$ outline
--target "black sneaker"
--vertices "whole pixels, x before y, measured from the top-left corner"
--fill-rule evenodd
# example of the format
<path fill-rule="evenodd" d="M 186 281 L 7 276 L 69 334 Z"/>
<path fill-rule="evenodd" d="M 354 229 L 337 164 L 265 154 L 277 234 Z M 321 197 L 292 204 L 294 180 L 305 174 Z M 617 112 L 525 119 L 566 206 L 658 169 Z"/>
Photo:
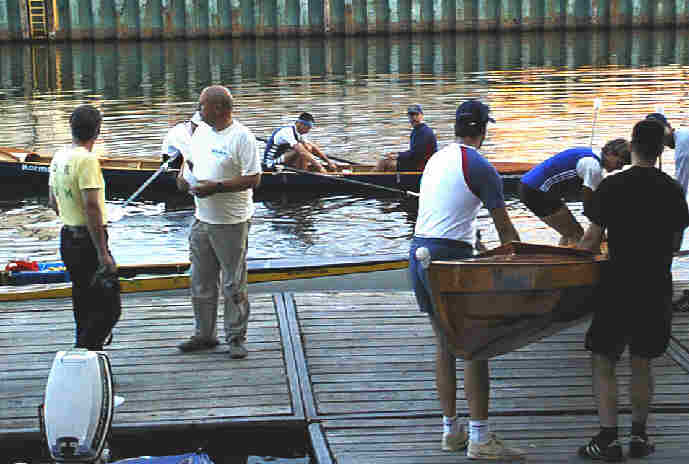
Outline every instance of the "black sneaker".
<path fill-rule="evenodd" d="M 624 458 L 621 445 L 618 440 L 614 440 L 606 445 L 599 443 L 597 435 L 586 445 L 581 447 L 578 452 L 579 456 L 585 458 L 595 460 L 600 460 L 608 462 L 619 462 L 624 461 Z"/>
<path fill-rule="evenodd" d="M 632 435 L 630 440 L 629 449 L 629 456 L 635 458 L 639 458 L 647 456 L 655 451 L 655 444 L 649 441 L 648 437 L 644 437 L 636 435 Z"/>

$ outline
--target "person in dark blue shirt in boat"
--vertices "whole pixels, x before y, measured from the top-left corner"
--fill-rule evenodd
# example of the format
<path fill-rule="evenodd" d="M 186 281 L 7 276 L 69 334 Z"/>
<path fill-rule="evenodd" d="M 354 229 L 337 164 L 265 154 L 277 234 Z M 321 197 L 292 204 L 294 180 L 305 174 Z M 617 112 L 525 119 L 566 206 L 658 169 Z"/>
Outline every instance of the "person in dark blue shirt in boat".
<path fill-rule="evenodd" d="M 629 443 L 629 457 L 640 458 L 656 450 L 645 430 L 654 388 L 652 361 L 665 353 L 671 336 L 673 311 L 672 306 L 673 285 L 671 269 L 674 251 L 679 249 L 683 230 L 689 225 L 689 210 L 683 189 L 675 180 L 655 167 L 658 157 L 663 151 L 664 127 L 658 122 L 647 119 L 635 124 L 632 135 L 632 167 L 603 181 L 593 196 L 589 211 L 590 224 L 580 244 L 581 248 L 598 251 L 605 231 L 608 237 L 609 261 L 601 280 L 601 291 L 585 341 L 586 348 L 591 352 L 594 393 L 601 427 L 600 432 L 590 442 L 579 449 L 579 456 L 612 462 L 625 460 L 618 438 L 618 414 L 617 410 L 618 384 L 615 369 L 621 355 L 628 347 L 630 356 L 631 377 L 628 397 L 631 401 L 631 435 Z"/>
<path fill-rule="evenodd" d="M 408 115 L 409 121 L 413 128 L 410 137 L 410 149 L 402 152 L 388 154 L 377 163 L 376 167 L 376 171 L 415 171 L 422 172 L 428 160 L 438 149 L 436 136 L 432 129 L 424 122 L 424 116 L 422 108 L 420 104 L 415 104 L 408 107 Z"/>
<path fill-rule="evenodd" d="M 603 178 L 603 169 L 610 172 L 620 169 L 630 162 L 630 144 L 624 139 L 615 139 L 607 143 L 602 149 L 600 158 L 588 147 L 577 147 L 560 152 L 532 169 L 522 177 L 519 189 L 521 201 L 537 216 L 547 224 L 561 234 L 560 246 L 576 246 L 585 232 L 566 205 L 563 199 L 582 194 L 583 198 L 585 216 L 591 197 Z"/>

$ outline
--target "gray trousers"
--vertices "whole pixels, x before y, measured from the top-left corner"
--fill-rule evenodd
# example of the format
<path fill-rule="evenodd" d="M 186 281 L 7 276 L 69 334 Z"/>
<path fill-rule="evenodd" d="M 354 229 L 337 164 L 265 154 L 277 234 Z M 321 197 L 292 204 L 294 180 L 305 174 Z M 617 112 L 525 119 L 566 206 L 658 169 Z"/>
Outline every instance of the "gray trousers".
<path fill-rule="evenodd" d="M 220 285 L 224 298 L 224 322 L 226 338 L 228 342 L 234 338 L 245 340 L 250 312 L 248 296 L 247 265 L 247 257 L 249 221 L 237 224 L 209 224 L 195 219 L 192 226 L 189 240 L 191 253 L 191 289 L 192 303 L 195 319 L 195 336 L 207 339 L 217 337 L 217 312 Z"/>

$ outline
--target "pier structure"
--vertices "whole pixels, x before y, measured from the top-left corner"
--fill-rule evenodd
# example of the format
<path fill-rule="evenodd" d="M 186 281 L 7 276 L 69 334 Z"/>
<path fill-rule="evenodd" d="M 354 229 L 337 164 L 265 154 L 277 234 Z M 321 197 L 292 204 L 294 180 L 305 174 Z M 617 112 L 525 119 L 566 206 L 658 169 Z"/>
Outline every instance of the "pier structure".
<path fill-rule="evenodd" d="M 689 3 L 685 0 L 0 0 L 0 41 L 17 40 L 133 40 L 344 35 L 348 36 L 432 32 L 507 31 L 635 27 L 682 27 L 689 24 Z"/>

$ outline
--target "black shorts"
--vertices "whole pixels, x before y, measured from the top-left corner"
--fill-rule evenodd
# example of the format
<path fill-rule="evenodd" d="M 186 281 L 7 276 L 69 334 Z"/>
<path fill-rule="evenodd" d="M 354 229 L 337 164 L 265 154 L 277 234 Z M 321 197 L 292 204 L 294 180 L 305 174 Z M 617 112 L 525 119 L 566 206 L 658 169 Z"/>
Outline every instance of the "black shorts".
<path fill-rule="evenodd" d="M 535 189 L 525 184 L 520 182 L 519 189 L 520 200 L 537 216 L 541 218 L 549 216 L 565 206 L 564 201 L 558 196 Z"/>
<path fill-rule="evenodd" d="M 593 319 L 586 335 L 585 347 L 591 352 L 605 356 L 615 361 L 619 360 L 626 347 L 633 356 L 650 359 L 662 356 L 668 348 L 672 325 L 672 291 L 655 291 L 640 284 L 641 289 L 635 291 L 628 285 L 624 287 L 604 284 L 597 302 Z"/>

